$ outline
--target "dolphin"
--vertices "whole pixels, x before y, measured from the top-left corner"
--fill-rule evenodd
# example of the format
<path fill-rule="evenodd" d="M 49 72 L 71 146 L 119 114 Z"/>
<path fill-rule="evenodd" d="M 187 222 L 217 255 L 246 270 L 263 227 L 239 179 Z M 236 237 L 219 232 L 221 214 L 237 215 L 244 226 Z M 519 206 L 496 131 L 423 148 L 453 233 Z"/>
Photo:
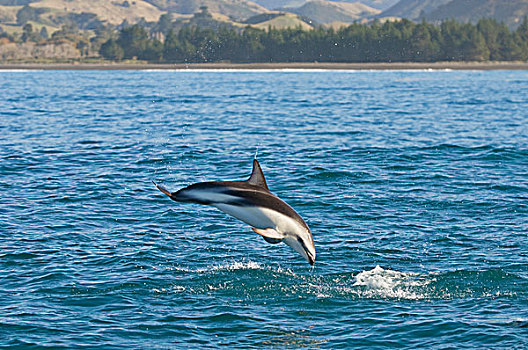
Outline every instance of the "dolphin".
<path fill-rule="evenodd" d="M 295 210 L 282 200 L 270 192 L 258 161 L 254 158 L 252 174 L 247 181 L 221 181 L 196 183 L 172 193 L 161 185 L 154 183 L 159 190 L 176 202 L 193 203 L 214 206 L 223 212 L 240 220 L 252 226 L 252 230 L 263 237 L 269 244 L 285 243 L 305 258 L 309 264 L 314 265 L 316 253 L 313 238 L 310 230 L 306 223 Z"/>

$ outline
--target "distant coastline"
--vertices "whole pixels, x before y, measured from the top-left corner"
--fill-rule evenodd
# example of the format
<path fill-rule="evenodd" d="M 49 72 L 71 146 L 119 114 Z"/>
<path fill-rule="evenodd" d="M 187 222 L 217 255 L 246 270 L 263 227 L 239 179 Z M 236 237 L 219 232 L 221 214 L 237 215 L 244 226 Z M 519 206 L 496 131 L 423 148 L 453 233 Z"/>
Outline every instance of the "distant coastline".
<path fill-rule="evenodd" d="M 528 62 L 488 62 L 441 62 L 429 63 L 415 62 L 365 63 L 200 63 L 160 64 L 138 63 L 27 63 L 20 64 L 12 63 L 0 64 L 0 70 L 290 70 L 405 70 L 517 70 L 528 70 Z"/>

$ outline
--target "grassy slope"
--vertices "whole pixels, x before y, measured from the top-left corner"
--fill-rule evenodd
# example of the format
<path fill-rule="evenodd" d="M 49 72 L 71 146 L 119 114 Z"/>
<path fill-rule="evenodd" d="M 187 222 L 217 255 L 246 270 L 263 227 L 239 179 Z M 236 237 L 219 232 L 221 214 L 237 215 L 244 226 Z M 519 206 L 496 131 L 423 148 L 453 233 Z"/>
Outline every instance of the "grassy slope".
<path fill-rule="evenodd" d="M 15 23 L 16 21 L 16 15 L 22 6 L 0 6 L 0 23 Z"/>
<path fill-rule="evenodd" d="M 348 14 L 357 16 L 358 18 L 361 17 L 370 16 L 375 15 L 381 13 L 381 11 L 377 9 L 368 6 L 362 3 L 358 2 L 349 3 L 347 2 L 337 2 L 333 1 L 330 3 L 335 6 L 339 7 L 346 11 Z"/>
<path fill-rule="evenodd" d="M 405 18 L 414 20 L 419 18 L 422 12 L 427 13 L 435 9 L 440 6 L 446 4 L 452 0 L 401 0 L 393 6 L 386 10 L 381 13 L 379 17 L 394 17 Z"/>
<path fill-rule="evenodd" d="M 207 6 L 209 11 L 210 12 L 223 14 L 236 20 L 242 20 L 258 14 L 265 13 L 269 10 L 257 4 L 250 1 L 242 0 L 145 0 L 155 5 L 162 10 L 166 11 L 167 10 L 183 14 L 192 14 L 200 11 L 200 6 Z"/>
<path fill-rule="evenodd" d="M 313 29 L 310 25 L 298 18 L 298 16 L 294 14 L 287 13 L 276 17 L 270 20 L 259 23 L 252 25 L 252 27 L 266 30 L 270 27 L 277 29 L 294 28 L 300 27 L 305 30 Z"/>
<path fill-rule="evenodd" d="M 56 17 L 68 13 L 94 13 L 101 19 L 113 24 L 121 24 L 125 19 L 130 23 L 134 23 L 142 17 L 149 21 L 157 21 L 160 15 L 166 12 L 143 0 L 128 0 L 130 7 L 122 6 L 123 0 L 41 0 L 29 5 L 38 8 L 47 8 L 48 12 L 41 15 L 43 19 L 50 16 Z M 249 3 L 252 10 L 264 11 L 259 14 L 278 14 L 273 18 L 262 16 L 262 22 L 251 24 L 255 28 L 266 29 L 273 27 L 278 29 L 300 27 L 306 30 L 312 29 L 311 25 L 300 19 L 298 15 L 290 13 L 281 13 L 264 9 L 253 3 Z M 21 32 L 22 28 L 16 25 L 16 13 L 22 6 L 0 6 L 0 19 L 3 28 L 10 33 Z M 240 0 L 223 0 L 216 3 L 215 11 L 211 11 L 214 19 L 231 24 L 238 27 L 244 27 L 248 25 L 228 17 L 226 14 L 222 14 L 216 11 L 225 11 L 233 13 L 231 7 L 242 1 Z M 358 9 L 357 4 L 340 4 L 331 6 L 349 12 Z M 173 14 L 173 19 L 180 18 L 189 18 L 193 15 Z M 202 0 L 187 0 L 187 5 L 200 4 Z M 36 31 L 41 29 L 43 23 L 32 23 Z M 50 34 L 58 28 L 46 26 Z M 245 2 L 243 8 L 248 7 Z M 1 15 L 5 17 L 2 21 Z M 49 23 L 49 21 L 42 22 Z"/>
<path fill-rule="evenodd" d="M 319 23 L 324 24 L 328 24 L 336 21 L 341 22 L 350 23 L 362 18 L 378 14 L 381 11 L 367 6 L 360 3 L 344 3 L 331 1 L 317 0 L 307 2 L 307 3 L 300 7 L 296 8 L 286 9 L 289 11 L 310 18 Z"/>
<path fill-rule="evenodd" d="M 480 18 L 495 18 L 496 20 L 504 22 L 511 27 L 513 27 L 521 23 L 524 16 L 528 15 L 528 0 L 509 0 L 499 4 L 498 0 L 456 0 L 438 8 L 425 16 L 427 20 L 440 20 L 448 18 L 453 18 L 459 21 L 470 21 L 475 22 Z"/>
<path fill-rule="evenodd" d="M 31 4 L 32 7 L 38 7 L 54 9 L 60 11 L 79 13 L 85 12 L 96 14 L 101 20 L 105 20 L 113 24 L 120 24 L 125 19 L 130 23 L 136 22 L 142 17 L 149 21 L 157 21 L 164 12 L 152 5 L 142 0 L 129 0 L 130 7 L 121 6 L 121 1 L 98 0 L 82 1 L 56 0 L 43 0 L 36 3 Z"/>

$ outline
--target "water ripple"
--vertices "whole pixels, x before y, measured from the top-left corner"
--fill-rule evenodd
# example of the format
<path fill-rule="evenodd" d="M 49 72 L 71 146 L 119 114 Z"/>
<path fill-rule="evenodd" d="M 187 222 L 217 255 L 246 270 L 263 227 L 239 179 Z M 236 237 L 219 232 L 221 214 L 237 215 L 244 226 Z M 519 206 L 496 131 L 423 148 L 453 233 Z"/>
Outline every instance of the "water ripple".
<path fill-rule="evenodd" d="M 0 189 L 0 342 L 4 347 L 37 348 L 258 348 L 420 348 L 426 344 L 430 348 L 522 348 L 526 343 L 528 273 L 528 194 L 528 132 L 526 124 L 528 77 L 525 72 L 210 72 L 165 71 L 59 72 L 31 71 L 1 73 L 0 128 Z M 173 190 L 198 181 L 246 179 L 256 150 L 271 189 L 303 215 L 313 231 L 318 257 L 314 270 L 285 245 L 268 245 L 245 225 L 211 208 L 170 202 L 151 183 L 158 180 Z"/>

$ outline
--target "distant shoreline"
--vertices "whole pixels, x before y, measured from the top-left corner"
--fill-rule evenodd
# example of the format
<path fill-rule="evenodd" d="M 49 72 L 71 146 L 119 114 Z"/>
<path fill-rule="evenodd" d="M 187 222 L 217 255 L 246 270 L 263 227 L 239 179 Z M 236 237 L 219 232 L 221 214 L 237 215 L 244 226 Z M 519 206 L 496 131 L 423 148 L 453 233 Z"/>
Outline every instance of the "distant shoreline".
<path fill-rule="evenodd" d="M 290 70 L 400 70 L 512 70 L 528 70 L 528 62 L 441 62 L 429 63 L 407 62 L 393 62 L 391 63 L 196 63 L 160 64 L 138 63 L 50 63 L 0 64 L 0 70 Z"/>

